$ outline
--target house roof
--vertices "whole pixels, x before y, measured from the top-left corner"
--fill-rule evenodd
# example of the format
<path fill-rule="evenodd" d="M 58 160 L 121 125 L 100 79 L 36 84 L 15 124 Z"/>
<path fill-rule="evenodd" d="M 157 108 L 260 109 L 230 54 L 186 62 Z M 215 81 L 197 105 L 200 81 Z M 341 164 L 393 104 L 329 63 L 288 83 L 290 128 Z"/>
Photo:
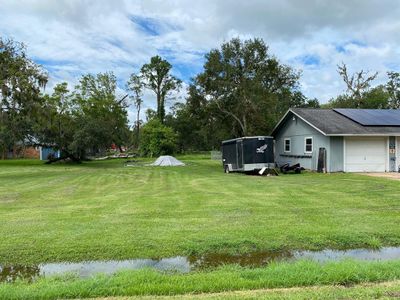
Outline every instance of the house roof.
<path fill-rule="evenodd" d="M 305 122 L 324 135 L 329 136 L 360 135 L 369 135 L 373 136 L 390 135 L 400 135 L 400 126 L 365 126 L 360 124 L 338 112 L 332 109 L 293 108 L 292 108 L 287 111 L 285 115 L 278 123 L 270 135 L 275 136 L 286 120 L 294 115 L 301 119 Z M 384 110 L 375 110 L 378 111 L 386 111 Z"/>

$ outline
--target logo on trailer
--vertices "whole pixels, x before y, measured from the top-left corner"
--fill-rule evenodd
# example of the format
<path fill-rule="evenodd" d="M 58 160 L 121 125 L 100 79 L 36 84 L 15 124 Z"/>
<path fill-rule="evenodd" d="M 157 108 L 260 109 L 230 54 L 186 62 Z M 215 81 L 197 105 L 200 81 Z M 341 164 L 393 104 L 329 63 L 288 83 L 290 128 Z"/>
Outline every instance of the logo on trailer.
<path fill-rule="evenodd" d="M 264 145 L 256 149 L 256 153 L 264 153 L 268 146 L 267 144 Z"/>

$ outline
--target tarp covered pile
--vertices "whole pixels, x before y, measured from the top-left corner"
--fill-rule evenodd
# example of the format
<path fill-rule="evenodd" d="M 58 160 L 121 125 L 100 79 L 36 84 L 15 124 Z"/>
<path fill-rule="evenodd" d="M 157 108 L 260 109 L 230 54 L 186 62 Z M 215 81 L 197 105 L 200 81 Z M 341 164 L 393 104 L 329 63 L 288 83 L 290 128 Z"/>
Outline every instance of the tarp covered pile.
<path fill-rule="evenodd" d="M 174 157 L 172 156 L 161 156 L 153 163 L 149 165 L 154 166 L 185 166 L 185 164 Z"/>

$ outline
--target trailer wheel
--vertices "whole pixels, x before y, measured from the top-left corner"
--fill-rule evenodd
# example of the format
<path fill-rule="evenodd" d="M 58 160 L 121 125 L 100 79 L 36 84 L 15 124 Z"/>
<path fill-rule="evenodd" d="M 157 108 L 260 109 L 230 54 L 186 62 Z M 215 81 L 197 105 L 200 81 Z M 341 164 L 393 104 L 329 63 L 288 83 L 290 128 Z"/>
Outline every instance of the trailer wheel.
<path fill-rule="evenodd" d="M 228 165 L 225 165 L 224 168 L 224 172 L 227 174 L 231 173 L 230 172 Z"/>

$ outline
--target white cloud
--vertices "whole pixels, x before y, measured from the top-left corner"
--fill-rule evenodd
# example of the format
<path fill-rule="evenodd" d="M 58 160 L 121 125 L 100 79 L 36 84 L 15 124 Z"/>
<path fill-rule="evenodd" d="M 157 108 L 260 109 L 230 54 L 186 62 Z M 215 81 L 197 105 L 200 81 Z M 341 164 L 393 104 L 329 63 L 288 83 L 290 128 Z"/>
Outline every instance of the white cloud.
<path fill-rule="evenodd" d="M 380 71 L 377 83 L 385 81 L 385 72 L 391 69 L 400 70 L 399 56 L 400 52 L 400 2 L 394 0 L 368 1 L 357 0 L 339 1 L 306 0 L 246 1 L 223 0 L 215 1 L 157 0 L 129 1 L 117 0 L 113 1 L 43 0 L 0 0 L 0 34 L 27 43 L 30 56 L 47 67 L 51 77 L 50 88 L 55 82 L 64 81 L 75 83 L 80 74 L 114 71 L 121 82 L 127 81 L 130 73 L 135 72 L 154 55 L 159 53 L 167 57 L 175 67 L 174 75 L 185 78 L 201 69 L 203 54 L 233 37 L 239 36 L 243 38 L 262 37 L 270 47 L 270 52 L 283 62 L 303 71 L 301 86 L 307 97 L 316 97 L 324 103 L 345 89 L 336 71 L 336 65 L 344 61 L 352 71 L 363 69 Z M 146 107 L 154 107 L 154 96 L 146 94 Z M 132 23 L 132 16 L 140 21 Z"/>

